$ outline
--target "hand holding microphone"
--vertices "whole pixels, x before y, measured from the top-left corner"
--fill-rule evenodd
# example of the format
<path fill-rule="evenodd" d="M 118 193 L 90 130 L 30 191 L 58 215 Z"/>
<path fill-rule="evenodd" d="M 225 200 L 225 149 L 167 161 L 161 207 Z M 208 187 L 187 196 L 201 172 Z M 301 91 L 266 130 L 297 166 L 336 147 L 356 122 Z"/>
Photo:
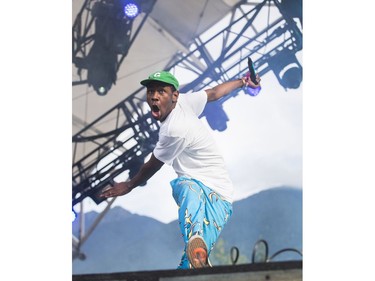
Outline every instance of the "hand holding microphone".
<path fill-rule="evenodd" d="M 248 71 L 243 79 L 243 80 L 245 83 L 245 93 L 250 94 L 248 95 L 254 96 L 258 95 L 261 89 L 261 86 L 259 85 L 260 81 L 261 80 L 259 76 L 256 72 L 252 61 L 250 57 L 248 57 L 248 65 L 249 71 Z"/>

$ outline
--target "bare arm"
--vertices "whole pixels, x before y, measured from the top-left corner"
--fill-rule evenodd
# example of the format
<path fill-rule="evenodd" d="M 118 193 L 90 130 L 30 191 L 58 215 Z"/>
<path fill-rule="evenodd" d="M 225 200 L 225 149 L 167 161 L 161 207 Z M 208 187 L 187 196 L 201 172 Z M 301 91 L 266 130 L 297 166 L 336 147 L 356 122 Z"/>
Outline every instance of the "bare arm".
<path fill-rule="evenodd" d="M 238 88 L 240 88 L 246 85 L 251 87 L 254 88 L 260 87 L 260 83 L 259 85 L 260 79 L 258 75 L 257 74 L 257 79 L 258 83 L 257 85 L 253 83 L 250 79 L 243 78 L 225 82 L 214 87 L 210 89 L 207 89 L 206 91 L 208 98 L 208 102 L 217 100 L 226 95 L 230 93 L 234 90 Z"/>
<path fill-rule="evenodd" d="M 141 167 L 137 174 L 129 181 L 125 182 L 114 183 L 114 185 L 104 190 L 103 191 L 100 196 L 105 198 L 119 196 L 124 195 L 130 192 L 131 190 L 145 182 L 153 176 L 153 175 L 165 164 L 159 160 L 152 154 L 150 159 L 145 163 Z"/>

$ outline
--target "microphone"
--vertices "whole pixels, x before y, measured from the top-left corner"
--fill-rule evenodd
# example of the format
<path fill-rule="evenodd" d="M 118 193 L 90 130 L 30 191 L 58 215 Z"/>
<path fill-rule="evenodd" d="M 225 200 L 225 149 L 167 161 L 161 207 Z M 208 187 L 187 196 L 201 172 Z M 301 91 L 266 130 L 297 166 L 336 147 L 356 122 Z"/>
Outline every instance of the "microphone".
<path fill-rule="evenodd" d="M 250 80 L 256 85 L 258 85 L 259 84 L 256 79 L 256 73 L 254 67 L 253 62 L 249 56 L 248 58 L 248 63 L 249 73 L 246 75 L 249 75 Z M 248 86 L 247 88 L 246 86 L 245 92 L 251 96 L 257 96 L 261 90 L 261 87 L 252 88 Z"/>
<path fill-rule="evenodd" d="M 251 81 L 255 84 L 258 85 L 258 83 L 256 79 L 256 73 L 254 67 L 253 62 L 249 56 L 248 58 L 248 65 L 250 76 Z"/>

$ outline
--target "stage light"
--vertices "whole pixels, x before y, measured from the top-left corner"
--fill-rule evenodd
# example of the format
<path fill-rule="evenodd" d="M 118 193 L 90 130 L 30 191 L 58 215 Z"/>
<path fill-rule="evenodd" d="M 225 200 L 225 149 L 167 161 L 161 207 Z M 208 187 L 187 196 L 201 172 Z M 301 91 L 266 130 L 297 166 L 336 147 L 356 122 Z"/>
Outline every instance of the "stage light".
<path fill-rule="evenodd" d="M 268 63 L 271 69 L 274 73 L 280 84 L 285 90 L 290 89 L 298 89 L 302 81 L 302 66 L 298 61 L 294 53 L 288 50 L 285 50 L 268 60 Z"/>
<path fill-rule="evenodd" d="M 91 10 L 91 13 L 95 21 L 95 32 L 92 37 L 94 39 L 87 56 L 82 58 L 76 57 L 72 59 L 78 69 L 87 69 L 87 81 L 88 85 L 93 87 L 98 95 L 102 96 L 106 95 L 116 81 L 118 68 L 122 60 L 127 54 L 130 48 L 133 23 L 134 18 L 142 12 L 150 12 L 156 0 L 139 1 L 137 0 L 110 0 L 104 1 L 96 2 Z M 121 59 L 118 55 L 122 55 Z"/>
<path fill-rule="evenodd" d="M 108 3 L 96 3 L 92 11 L 92 14 L 95 18 L 95 34 L 94 36 L 95 42 L 100 41 L 110 50 L 118 54 L 126 55 L 129 49 L 130 45 L 130 39 L 132 27 L 133 20 L 125 16 L 123 8 L 123 4 L 120 2 L 116 2 L 116 5 L 112 5 Z"/>
<path fill-rule="evenodd" d="M 285 88 L 290 89 L 298 89 L 302 80 L 302 70 L 297 64 L 293 63 L 288 65 L 282 69 L 280 73 L 282 86 Z"/>
<path fill-rule="evenodd" d="M 87 58 L 87 66 L 88 72 L 87 76 L 88 84 L 94 88 L 98 95 L 102 96 L 106 95 L 116 81 L 117 77 L 117 54 L 112 51 L 108 50 L 101 41 L 95 41 L 94 45 L 93 45 Z"/>
<path fill-rule="evenodd" d="M 126 1 L 124 5 L 124 12 L 125 16 L 131 19 L 133 19 L 139 15 L 141 11 L 139 5 L 133 1 Z"/>
<path fill-rule="evenodd" d="M 229 119 L 224 110 L 222 104 L 221 104 L 217 102 L 209 102 L 211 103 L 207 103 L 205 108 L 202 114 L 203 115 L 205 116 L 208 123 L 210 127 L 214 130 L 221 132 L 227 129 L 227 121 L 229 121 Z"/>

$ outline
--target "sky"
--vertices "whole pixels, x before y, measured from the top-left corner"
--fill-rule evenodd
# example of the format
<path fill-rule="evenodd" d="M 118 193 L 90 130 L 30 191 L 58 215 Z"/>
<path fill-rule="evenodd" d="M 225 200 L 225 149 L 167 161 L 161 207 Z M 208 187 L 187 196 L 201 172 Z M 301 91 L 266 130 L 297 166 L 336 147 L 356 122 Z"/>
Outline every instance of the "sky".
<path fill-rule="evenodd" d="M 374 94 L 373 85 L 374 45 L 370 21 L 374 11 L 366 6 L 338 1 L 304 1 L 304 48 L 303 63 L 304 67 L 303 96 L 302 120 L 290 119 L 302 123 L 303 186 L 304 254 L 304 281 L 319 280 L 323 271 L 326 280 L 365 280 L 372 275 L 375 231 L 373 225 L 375 210 L 373 191 L 375 185 L 374 168 L 375 151 L 374 120 Z M 20 10 L 18 2 L 7 1 L 6 10 L 17 11 L 17 15 L 8 11 L 0 18 L 2 26 L 13 26 L 2 30 L 2 53 L 2 99 L 0 115 L 2 122 L 2 201 L 1 207 L 3 229 L 0 239 L 2 254 L 6 261 L 1 273 L 10 280 L 50 280 L 52 275 L 56 281 L 71 279 L 71 137 L 71 57 L 70 53 L 71 21 L 70 1 L 44 1 L 24 2 Z M 257 98 L 246 97 L 250 106 L 260 102 L 274 94 L 283 99 L 292 95 L 288 93 L 271 94 L 264 88 Z M 248 117 L 252 124 L 264 121 L 263 115 L 257 115 L 256 122 L 251 117 L 251 111 L 246 111 L 243 115 Z M 227 113 L 231 119 L 230 128 L 241 126 L 234 113 Z M 223 148 L 227 162 L 231 162 L 231 153 Z M 261 147 L 257 142 L 255 147 L 246 146 L 248 150 Z M 47 9 L 57 9 L 60 13 L 44 11 Z M 49 26 L 55 32 L 47 32 L 48 23 L 54 23 Z M 235 181 L 237 177 L 231 168 L 231 176 Z M 264 76 L 263 85 L 270 84 Z M 259 160 L 252 170 L 259 166 Z"/>

